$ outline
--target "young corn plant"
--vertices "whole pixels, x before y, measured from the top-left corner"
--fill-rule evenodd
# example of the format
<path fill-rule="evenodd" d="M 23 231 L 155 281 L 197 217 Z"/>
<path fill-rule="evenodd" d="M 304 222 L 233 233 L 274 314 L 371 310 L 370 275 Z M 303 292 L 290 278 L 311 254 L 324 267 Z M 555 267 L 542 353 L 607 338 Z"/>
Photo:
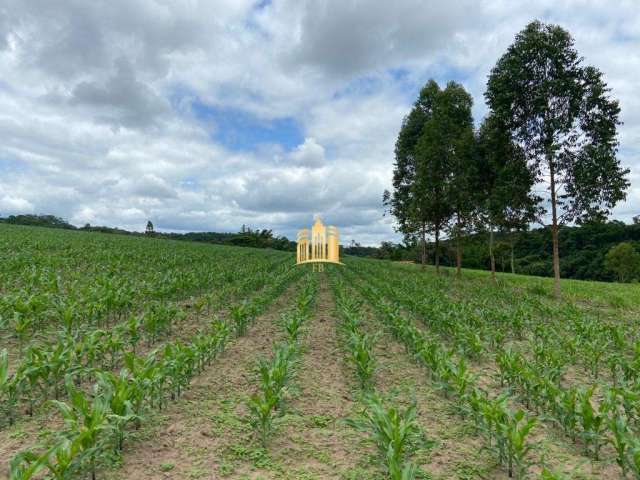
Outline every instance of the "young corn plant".
<path fill-rule="evenodd" d="M 45 468 L 46 463 L 46 459 L 30 451 L 24 451 L 13 457 L 9 464 L 9 480 L 32 480 L 39 472 Z"/>
<path fill-rule="evenodd" d="M 300 327 L 301 327 L 304 321 L 304 315 L 299 311 L 295 311 L 284 315 L 284 328 L 287 334 L 287 340 L 289 343 L 293 343 L 297 342 L 301 331 Z"/>
<path fill-rule="evenodd" d="M 273 430 L 273 424 L 276 414 L 276 407 L 281 401 L 282 392 L 271 387 L 271 385 L 267 385 L 263 382 L 260 386 L 259 391 L 251 395 L 248 402 L 248 406 L 251 416 L 251 423 L 258 435 L 260 442 L 263 447 L 267 446 L 268 439 Z"/>
<path fill-rule="evenodd" d="M 463 405 L 467 403 L 468 396 L 475 384 L 477 377 L 477 375 L 472 374 L 468 368 L 464 357 L 461 357 L 457 363 L 450 364 L 449 383 L 454 394 Z M 462 405 L 460 408 L 465 409 Z"/>
<path fill-rule="evenodd" d="M 135 355 L 136 349 L 139 343 L 142 338 L 142 334 L 143 322 L 141 318 L 137 316 L 131 316 L 126 323 L 125 329 L 126 333 L 127 343 L 131 350 Z"/>
<path fill-rule="evenodd" d="M 235 326 L 236 335 L 241 336 L 246 335 L 251 318 L 250 309 L 247 303 L 244 302 L 239 304 L 232 306 L 230 310 L 230 314 Z"/>
<path fill-rule="evenodd" d="M 594 408 L 592 401 L 593 393 L 594 395 L 595 385 L 587 389 L 577 389 L 577 404 L 578 408 L 580 425 L 582 429 L 581 433 L 585 446 L 586 453 L 591 453 L 597 461 L 599 457 L 600 449 L 605 439 L 607 411 L 608 405 L 603 401 L 598 408 Z"/>
<path fill-rule="evenodd" d="M 352 331 L 348 339 L 349 353 L 349 360 L 354 365 L 356 373 L 360 386 L 364 390 L 372 389 L 373 385 L 374 376 L 376 369 L 376 362 L 373 353 L 373 349 L 375 342 L 375 338 L 366 333 L 359 331 Z"/>
<path fill-rule="evenodd" d="M 554 401 L 551 405 L 551 412 L 553 417 L 567 435 L 575 442 L 576 438 L 578 422 L 579 422 L 578 399 L 577 389 L 574 387 L 564 390 L 559 390 L 556 388 L 556 393 L 554 397 Z"/>
<path fill-rule="evenodd" d="M 263 447 L 267 446 L 268 439 L 273 431 L 275 418 L 282 413 L 286 389 L 292 378 L 296 360 L 297 350 L 295 346 L 290 344 L 283 344 L 274 348 L 273 357 L 269 360 L 262 359 L 258 360 L 259 385 L 258 391 L 249 397 L 248 406 L 251 416 L 251 422 Z"/>
<path fill-rule="evenodd" d="M 67 470 L 75 468 L 75 461 L 86 461 L 93 480 L 96 478 L 96 464 L 110 438 L 113 428 L 110 419 L 113 415 L 105 398 L 97 395 L 92 399 L 84 392 L 74 386 L 71 376 L 66 377 L 66 385 L 69 403 L 54 400 L 50 401 L 58 408 L 67 428 L 63 433 L 63 437 L 76 444 L 76 460 L 68 462 Z"/>
<path fill-rule="evenodd" d="M 128 370 L 122 369 L 118 377 L 110 372 L 98 372 L 98 377 L 96 394 L 104 397 L 108 403 L 111 414 L 109 418 L 112 425 L 113 431 L 115 438 L 115 448 L 116 452 L 122 452 L 125 436 L 125 430 L 128 424 L 141 420 L 139 413 L 135 411 L 136 400 L 138 396 L 142 395 L 137 384 L 131 381 Z"/>
<path fill-rule="evenodd" d="M 15 419 L 15 411 L 17 406 L 19 394 L 18 385 L 15 377 L 9 375 L 9 369 L 8 354 L 6 349 L 0 350 L 0 412 L 3 412 L 5 417 L 10 425 L 12 425 Z"/>
<path fill-rule="evenodd" d="M 497 442 L 501 451 L 501 457 L 506 461 L 508 472 L 510 478 L 522 479 L 526 477 L 528 469 L 531 464 L 527 457 L 529 452 L 532 448 L 531 444 L 527 442 L 527 438 L 530 432 L 536 424 L 536 418 L 526 418 L 524 411 L 520 410 L 513 412 L 507 410 L 498 420 L 497 425 Z"/>
<path fill-rule="evenodd" d="M 394 406 L 386 407 L 380 397 L 374 394 L 366 400 L 366 407 L 359 419 L 347 419 L 346 423 L 357 430 L 366 433 L 371 442 L 376 445 L 381 455 L 384 465 L 391 480 L 411 480 L 416 478 L 417 467 L 406 458 L 412 445 L 421 435 L 420 428 L 416 420 L 416 407 L 415 403 L 404 410 L 401 410 Z"/>
<path fill-rule="evenodd" d="M 81 453 L 82 440 L 78 437 L 72 439 L 62 438 L 47 452 L 42 457 L 47 469 L 52 478 L 56 480 L 70 480 L 80 471 L 80 466 L 76 460 Z"/>
<path fill-rule="evenodd" d="M 15 312 L 13 320 L 14 324 L 14 330 L 15 334 L 18 339 L 19 343 L 19 348 L 21 354 L 25 344 L 27 340 L 33 331 L 33 318 L 25 314 L 22 314 L 18 312 Z"/>
<path fill-rule="evenodd" d="M 627 421 L 623 415 L 617 414 L 614 417 L 609 419 L 608 426 L 612 434 L 609 440 L 616 453 L 616 462 L 621 468 L 623 478 L 626 478 L 628 467 L 627 462 L 628 464 L 627 456 L 629 448 L 629 440 L 628 436 L 629 432 Z"/>

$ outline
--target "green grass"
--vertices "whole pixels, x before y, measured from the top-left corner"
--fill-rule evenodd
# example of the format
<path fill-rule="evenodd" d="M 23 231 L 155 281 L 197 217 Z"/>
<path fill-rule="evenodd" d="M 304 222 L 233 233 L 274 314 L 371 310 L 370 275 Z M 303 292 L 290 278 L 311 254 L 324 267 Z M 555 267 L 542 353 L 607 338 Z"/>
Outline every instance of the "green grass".
<path fill-rule="evenodd" d="M 610 307 L 618 309 L 640 309 L 640 283 L 621 283 L 566 279 L 561 279 L 561 287 L 564 300 L 587 303 L 602 307 Z M 549 298 L 553 297 L 553 278 L 532 276 L 500 272 L 497 273 L 498 284 L 521 288 L 531 293 Z M 465 282 L 478 283 L 484 284 L 490 281 L 491 272 L 483 270 L 467 269 L 462 269 L 462 275 Z M 414 273 L 422 270 L 421 265 L 364 259 L 368 262 L 384 262 L 392 268 Z M 440 267 L 446 277 L 455 277 L 455 268 L 449 267 Z M 427 265 L 426 274 L 435 274 L 435 267 Z"/>

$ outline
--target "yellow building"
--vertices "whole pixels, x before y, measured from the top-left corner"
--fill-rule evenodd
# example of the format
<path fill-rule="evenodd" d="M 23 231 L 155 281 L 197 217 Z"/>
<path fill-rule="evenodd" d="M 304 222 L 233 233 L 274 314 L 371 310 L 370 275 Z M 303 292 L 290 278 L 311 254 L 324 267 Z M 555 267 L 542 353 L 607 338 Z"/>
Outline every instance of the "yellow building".
<path fill-rule="evenodd" d="M 332 263 L 341 264 L 339 257 L 339 232 L 336 226 L 325 226 L 319 217 L 318 217 L 311 229 L 303 229 L 298 232 L 297 239 L 297 264 L 312 263 L 318 265 L 318 271 L 323 271 L 323 263 Z"/>

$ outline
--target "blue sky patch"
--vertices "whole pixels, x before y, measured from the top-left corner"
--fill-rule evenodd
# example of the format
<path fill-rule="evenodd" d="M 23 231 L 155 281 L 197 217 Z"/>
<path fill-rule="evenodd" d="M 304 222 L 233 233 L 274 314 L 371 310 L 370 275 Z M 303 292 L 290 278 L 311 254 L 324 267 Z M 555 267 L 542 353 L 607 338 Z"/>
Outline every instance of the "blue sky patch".
<path fill-rule="evenodd" d="M 196 117 L 205 124 L 210 132 L 212 139 L 222 144 L 227 148 L 238 151 L 250 151 L 261 145 L 270 144 L 277 144 L 288 150 L 292 149 L 304 141 L 304 135 L 298 122 L 292 117 L 288 117 L 269 119 L 260 118 L 248 112 L 236 108 L 208 106 L 196 100 L 192 105 L 192 109 Z"/>
<path fill-rule="evenodd" d="M 0 158 L 0 172 L 9 172 L 13 171 L 16 172 L 24 172 L 29 169 L 28 165 L 24 162 L 19 160 L 3 158 Z"/>

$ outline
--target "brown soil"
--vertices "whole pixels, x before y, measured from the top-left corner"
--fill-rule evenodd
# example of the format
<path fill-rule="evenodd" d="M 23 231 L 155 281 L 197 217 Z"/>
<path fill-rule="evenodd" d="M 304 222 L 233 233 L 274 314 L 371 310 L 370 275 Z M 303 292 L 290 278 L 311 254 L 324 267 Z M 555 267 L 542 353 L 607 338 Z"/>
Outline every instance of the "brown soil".
<path fill-rule="evenodd" d="M 200 375 L 196 378 L 182 398 L 160 414 L 156 414 L 142 431 L 140 441 L 133 441 L 126 445 L 122 468 L 105 473 L 107 479 L 149 479 L 222 478 L 232 467 L 230 457 L 248 455 L 253 443 L 251 428 L 246 420 L 245 400 L 254 383 L 256 358 L 269 356 L 274 342 L 280 337 L 278 321 L 283 310 L 289 306 L 294 287 L 290 287 L 274 304 L 267 313 L 257 318 L 246 336 L 237 339 Z"/>
<path fill-rule="evenodd" d="M 55 432 L 63 426 L 62 421 L 53 409 L 49 409 L 35 414 L 34 417 L 30 417 L 22 411 L 20 416 L 14 425 L 7 427 L 0 431 L 0 480 L 8 476 L 8 468 L 10 460 L 19 452 L 23 450 L 29 449 L 38 451 L 43 449 L 54 437 Z"/>
<path fill-rule="evenodd" d="M 417 419 L 423 433 L 423 445 L 418 445 L 410 459 L 431 479 L 506 479 L 507 475 L 497 468 L 494 459 L 482 450 L 483 440 L 475 435 L 471 424 L 463 419 L 454 409 L 455 402 L 446 400 L 430 379 L 425 368 L 413 361 L 402 345 L 384 330 L 380 319 L 371 309 L 364 309 L 366 321 L 364 327 L 372 333 L 377 332 L 379 336 L 375 351 L 378 368 L 376 375 L 376 388 L 390 404 L 394 404 L 403 408 L 415 401 L 417 408 Z"/>
<path fill-rule="evenodd" d="M 318 295 L 314 308 L 316 314 L 309 320 L 307 332 L 304 339 L 305 351 L 297 381 L 299 394 L 291 403 L 291 422 L 273 442 L 273 449 L 279 451 L 276 458 L 286 470 L 288 478 L 343 478 L 366 471 L 367 466 L 360 461 L 363 454 L 372 450 L 366 445 L 362 445 L 362 436 L 346 425 L 343 419 L 356 416 L 359 405 L 353 401 L 354 387 L 338 341 L 336 319 L 334 315 L 335 303 L 324 274 L 320 282 Z M 358 445 L 358 454 L 354 455 L 354 445 Z"/>
<path fill-rule="evenodd" d="M 398 376 L 391 372 L 385 376 L 397 383 L 404 373 L 406 387 L 415 388 L 419 416 L 428 438 L 436 441 L 432 457 L 426 457 L 427 463 L 420 465 L 423 470 L 432 474 L 433 478 L 484 478 L 497 479 L 508 478 L 503 469 L 495 465 L 496 461 L 489 451 L 481 450 L 484 444 L 482 439 L 472 434 L 474 426 L 452 410 L 457 403 L 455 399 L 447 400 L 426 379 L 427 372 L 422 366 L 406 361 L 407 356 L 400 345 L 387 335 L 380 337 L 379 351 L 376 356 L 381 360 L 386 356 L 390 357 L 388 361 L 397 364 L 396 371 L 403 372 Z M 620 470 L 614 462 L 611 447 L 605 445 L 600 456 L 608 460 L 596 462 L 584 455 L 582 447 L 575 445 L 548 422 L 539 422 L 531 434 L 531 442 L 536 445 L 529 459 L 577 479 L 620 479 Z M 477 382 L 483 388 L 495 396 L 504 390 L 499 385 L 496 363 L 490 354 L 480 361 L 469 363 L 470 370 L 479 376 Z M 384 368 L 378 374 L 380 388 L 388 391 L 391 386 L 384 383 Z M 421 321 L 416 319 L 413 324 L 424 332 L 428 330 Z M 519 402 L 513 400 L 511 408 L 524 408 Z M 428 413 L 426 420 L 421 412 L 422 404 Z M 531 468 L 532 473 L 539 474 L 539 468 Z M 404 311 L 408 319 L 413 316 Z M 376 315 L 369 312 L 372 319 Z"/>
<path fill-rule="evenodd" d="M 271 355 L 273 342 L 283 337 L 283 329 L 278 325 L 281 312 L 290 306 L 291 291 L 285 294 L 269 312 L 258 319 L 246 337 L 240 338 L 195 382 L 183 399 L 158 418 L 161 424 L 147 431 L 149 441 L 137 442 L 126 449 L 123 467 L 106 475 L 110 479 L 258 478 L 285 479 L 365 478 L 359 475 L 367 466 L 358 464 L 361 453 L 371 449 L 360 444 L 363 438 L 343 423 L 344 418 L 355 415 L 356 404 L 352 400 L 351 386 L 348 382 L 337 340 L 332 297 L 322 275 L 313 315 L 307 321 L 302 339 L 303 353 L 285 415 L 279 419 L 266 450 L 260 446 L 249 423 L 245 400 L 255 389 L 256 381 L 254 368 L 257 357 Z M 352 454 L 356 444 L 359 455 Z"/>

